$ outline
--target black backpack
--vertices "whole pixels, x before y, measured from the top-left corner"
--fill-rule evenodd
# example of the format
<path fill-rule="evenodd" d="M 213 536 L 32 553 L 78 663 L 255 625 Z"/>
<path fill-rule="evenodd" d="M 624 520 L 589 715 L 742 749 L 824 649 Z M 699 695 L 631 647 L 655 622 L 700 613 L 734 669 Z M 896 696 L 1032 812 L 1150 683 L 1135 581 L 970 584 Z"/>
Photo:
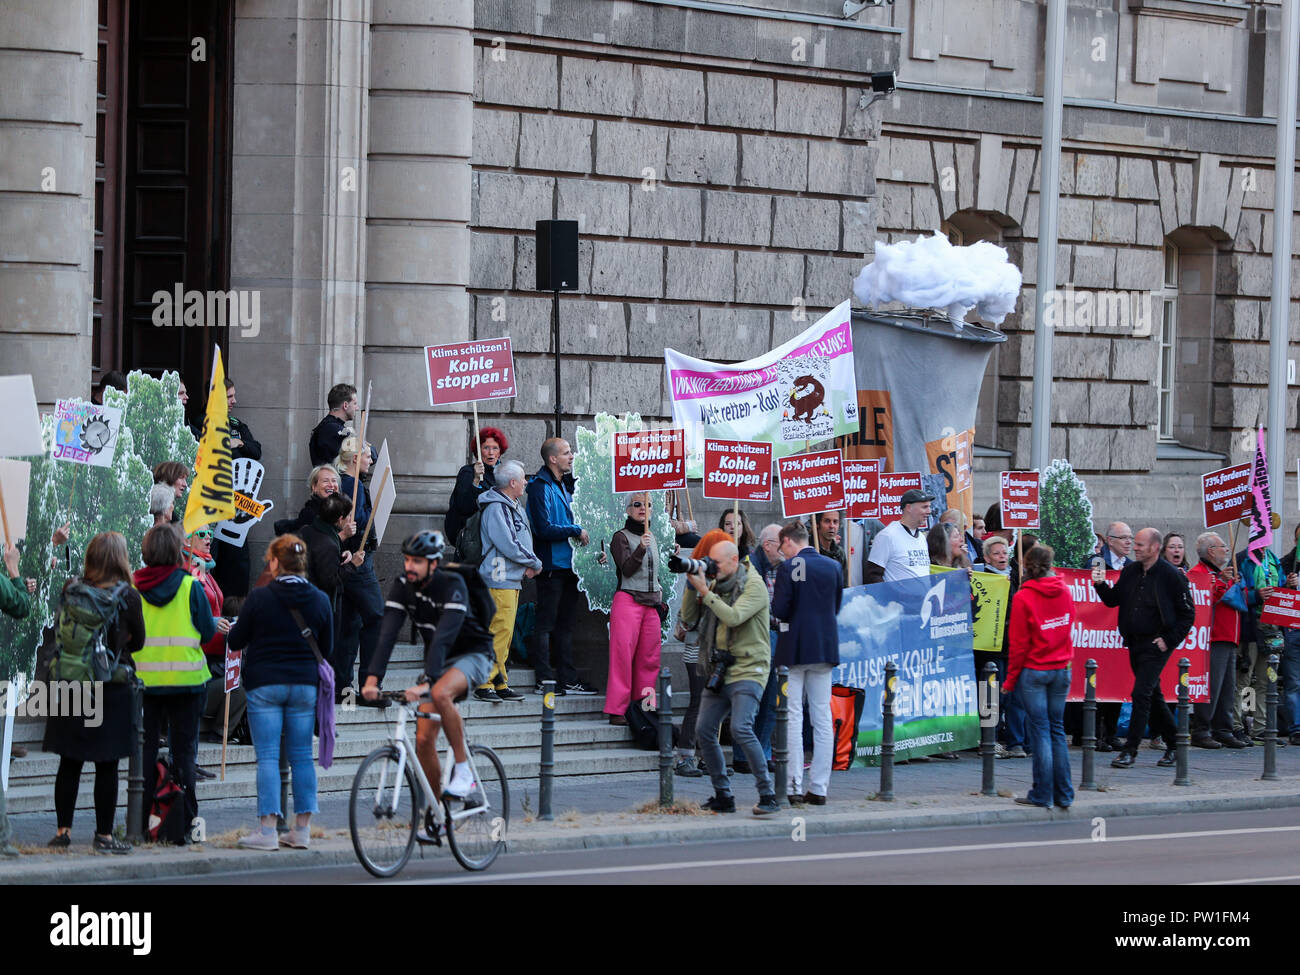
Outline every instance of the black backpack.
<path fill-rule="evenodd" d="M 642 707 L 641 700 L 633 700 L 626 711 L 627 726 L 632 735 L 634 745 L 639 749 L 649 751 L 659 751 L 658 711 L 646 712 Z M 672 725 L 672 740 L 674 747 L 678 744 L 680 733 L 677 725 Z"/>
<path fill-rule="evenodd" d="M 482 579 L 476 566 L 461 562 L 448 562 L 439 564 L 440 568 L 457 573 L 465 582 L 468 590 L 471 614 L 486 630 L 496 613 L 496 604 L 486 584 Z"/>
<path fill-rule="evenodd" d="M 482 514 L 486 506 L 481 504 L 460 529 L 455 540 L 456 552 L 459 562 L 477 568 L 482 562 L 485 554 L 481 533 Z M 487 503 L 504 503 L 496 501 L 491 501 Z"/>

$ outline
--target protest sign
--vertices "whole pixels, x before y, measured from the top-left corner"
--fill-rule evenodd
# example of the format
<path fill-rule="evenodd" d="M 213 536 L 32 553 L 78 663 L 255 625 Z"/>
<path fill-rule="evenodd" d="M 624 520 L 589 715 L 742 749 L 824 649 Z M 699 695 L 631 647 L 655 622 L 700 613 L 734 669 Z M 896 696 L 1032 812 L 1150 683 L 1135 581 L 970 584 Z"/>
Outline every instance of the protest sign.
<path fill-rule="evenodd" d="M 880 459 L 844 459 L 843 464 L 843 474 L 847 517 L 851 519 L 868 518 L 877 518 L 879 511 L 879 499 L 878 492 Z"/>
<path fill-rule="evenodd" d="M 183 518 L 183 528 L 186 535 L 205 525 L 235 518 L 238 512 L 234 500 L 233 476 L 227 401 L 224 384 L 225 376 L 220 349 L 214 345 L 214 362 L 207 400 L 205 422 L 195 461 L 195 471 Z"/>
<path fill-rule="evenodd" d="M 1202 494 L 1206 527 L 1211 528 L 1237 521 L 1249 512 L 1251 501 L 1251 464 L 1246 463 L 1218 470 L 1202 475 Z"/>
<path fill-rule="evenodd" d="M 972 608 L 973 616 L 973 647 L 976 651 L 1002 653 L 1010 598 L 1010 578 L 997 573 L 972 571 L 971 576 L 971 585 L 975 598 Z"/>
<path fill-rule="evenodd" d="M 1000 476 L 1000 507 L 1002 528 L 1029 529 L 1040 529 L 1039 500 L 1039 471 L 1003 471 Z"/>
<path fill-rule="evenodd" d="M 45 454 L 38 408 L 31 375 L 18 375 L 0 376 L 0 416 L 4 417 L 4 423 L 0 425 L 0 457 L 14 457 Z"/>
<path fill-rule="evenodd" d="M 856 433 L 859 424 L 849 301 L 845 301 L 797 336 L 764 355 L 736 364 L 712 362 L 665 349 L 665 363 L 675 425 L 685 429 L 690 477 L 702 476 L 705 438 L 772 442 L 775 457 L 789 456 L 809 443 Z"/>
<path fill-rule="evenodd" d="M 0 542 L 4 545 L 16 544 L 26 538 L 27 532 L 29 493 L 31 465 L 29 461 L 4 459 L 0 461 L 0 534 Z"/>
<path fill-rule="evenodd" d="M 842 455 L 840 450 L 828 450 L 783 457 L 778 460 L 783 515 L 786 519 L 823 511 L 841 509 L 844 505 L 844 488 L 842 472 Z"/>
<path fill-rule="evenodd" d="M 460 343 L 454 343 L 425 347 L 428 385 L 431 406 L 435 406 L 483 400 L 509 398 L 516 395 L 515 375 L 510 338 L 504 337 Z"/>
<path fill-rule="evenodd" d="M 225 658 L 224 681 L 224 691 L 227 695 L 238 688 L 241 683 L 242 661 L 242 651 L 233 651 L 227 647 Z"/>
<path fill-rule="evenodd" d="M 679 489 L 686 487 L 685 435 L 682 429 L 654 429 L 628 432 L 614 432 L 612 449 L 614 462 L 612 468 L 612 483 L 615 494 L 622 493 Z"/>
<path fill-rule="evenodd" d="M 866 695 L 855 753 L 855 764 L 877 766 L 880 761 L 885 665 L 892 660 L 897 666 L 894 707 L 896 762 L 940 752 L 958 751 L 978 744 L 979 724 L 971 628 L 971 591 L 965 571 L 957 571 L 934 577 L 920 577 L 846 589 L 838 619 L 840 665 L 833 670 L 833 683 L 864 689 Z"/>
<path fill-rule="evenodd" d="M 1096 697 L 1099 701 L 1130 702 L 1134 679 L 1127 650 L 1117 629 L 1118 608 L 1104 606 L 1091 581 L 1091 571 L 1058 567 L 1053 570 L 1066 583 L 1074 602 L 1071 636 L 1074 653 L 1069 701 L 1083 700 L 1086 661 L 1091 658 L 1098 662 Z M 1211 621 L 1212 592 L 1210 587 L 1189 576 L 1189 583 L 1195 606 L 1195 621 L 1189 635 L 1171 654 L 1161 676 L 1161 686 L 1165 700 L 1177 701 L 1178 661 L 1185 656 L 1190 660 L 1189 687 L 1192 702 L 1209 702 L 1209 636 Z M 1119 576 L 1119 572 L 1106 572 L 1107 581 L 1113 585 Z"/>
<path fill-rule="evenodd" d="M 371 473 L 371 484 L 376 486 L 371 492 L 372 514 L 371 519 L 374 526 L 376 541 L 382 542 L 387 525 L 395 503 L 396 489 L 392 476 L 392 467 L 386 438 L 382 443 L 377 462 Z"/>
<path fill-rule="evenodd" d="M 705 499 L 768 502 L 772 501 L 772 443 L 706 439 L 704 448 L 703 491 Z"/>
<path fill-rule="evenodd" d="M 901 518 L 901 497 L 908 490 L 922 488 L 921 474 L 917 472 L 906 472 L 902 473 L 882 473 L 878 480 L 878 494 L 879 508 L 878 519 L 887 525 Z"/>
<path fill-rule="evenodd" d="M 56 402 L 54 432 L 53 457 L 57 460 L 106 468 L 112 464 L 117 444 L 121 434 L 123 411 L 119 408 L 106 407 L 75 399 L 62 399 Z"/>
<path fill-rule="evenodd" d="M 1272 592 L 1265 600 L 1259 622 L 1285 628 L 1300 628 L 1300 591 L 1281 588 L 1274 588 Z"/>
<path fill-rule="evenodd" d="M 235 517 L 219 522 L 215 527 L 214 535 L 218 540 L 235 547 L 243 547 L 252 528 L 269 511 L 273 509 L 275 503 L 269 499 L 259 500 L 260 489 L 265 473 L 263 465 L 259 462 L 248 458 L 236 458 L 232 464 L 232 481 L 234 489 Z"/>

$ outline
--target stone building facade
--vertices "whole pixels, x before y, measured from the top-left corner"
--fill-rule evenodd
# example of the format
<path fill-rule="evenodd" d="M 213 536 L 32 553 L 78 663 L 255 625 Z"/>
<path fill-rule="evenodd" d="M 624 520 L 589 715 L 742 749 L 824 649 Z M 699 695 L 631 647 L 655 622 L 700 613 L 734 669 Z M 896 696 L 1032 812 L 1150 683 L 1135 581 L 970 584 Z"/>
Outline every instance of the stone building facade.
<path fill-rule="evenodd" d="M 226 259 L 210 261 L 210 286 L 261 292 L 259 334 L 218 336 L 239 386 L 240 413 L 264 443 L 270 497 L 292 509 L 305 493 L 308 436 L 335 381 L 374 382 L 372 438 L 390 440 L 400 491 L 392 538 L 441 512 L 470 429 L 463 410 L 427 406 L 421 346 L 508 333 L 515 341 L 521 392 L 504 421 L 517 457 L 531 467 L 554 407 L 550 296 L 535 291 L 535 219 L 580 221 L 580 289 L 560 299 L 564 433 L 599 409 L 667 418 L 663 347 L 715 359 L 741 360 L 781 342 L 850 294 L 850 281 L 881 242 L 938 231 L 962 241 L 997 240 L 1024 270 L 1026 288 L 984 382 L 978 426 L 977 506 L 991 499 L 994 471 L 1028 465 L 1044 5 L 1034 0 L 896 0 L 845 18 L 839 0 L 207 0 L 214 22 L 230 26 L 209 79 L 230 96 L 212 185 L 226 188 L 215 225 Z M 1053 452 L 1084 472 L 1099 515 L 1196 530 L 1196 473 L 1239 459 L 1265 397 L 1279 5 L 1208 0 L 1076 0 L 1069 5 L 1057 286 L 1092 311 L 1121 291 L 1133 315 L 1121 328 L 1071 315 L 1055 336 Z M 104 17 L 162 13 L 146 2 L 12 0 L 0 10 L 0 350 L 4 372 L 33 372 L 41 401 L 88 392 L 101 341 L 93 314 L 103 253 L 95 244 L 104 168 L 98 121 L 115 96 L 97 68 L 114 41 Z M 898 92 L 866 108 L 871 73 L 897 70 Z M 183 25 L 158 43 L 191 44 Z M 54 189 L 41 184 L 47 166 L 59 174 Z"/>

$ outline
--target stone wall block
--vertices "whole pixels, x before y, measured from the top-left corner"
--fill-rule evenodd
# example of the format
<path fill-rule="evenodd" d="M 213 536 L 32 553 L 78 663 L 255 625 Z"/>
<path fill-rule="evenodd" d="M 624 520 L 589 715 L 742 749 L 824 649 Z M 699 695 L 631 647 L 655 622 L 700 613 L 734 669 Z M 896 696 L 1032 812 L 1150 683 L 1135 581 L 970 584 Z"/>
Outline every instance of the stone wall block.
<path fill-rule="evenodd" d="M 1108 339 L 1080 336 L 1057 335 L 1054 339 L 1052 350 L 1054 363 L 1054 376 L 1061 378 L 1102 379 L 1110 377 L 1110 343 Z"/>
<path fill-rule="evenodd" d="M 730 185 L 736 182 L 737 143 L 735 134 L 687 129 L 676 129 L 671 131 L 668 142 L 667 165 L 667 178 L 675 182 L 689 182 Z"/>
<path fill-rule="evenodd" d="M 764 194 L 717 191 L 704 191 L 704 239 L 709 242 L 761 245 L 769 245 L 772 241 L 772 221 L 773 197 Z"/>
<path fill-rule="evenodd" d="M 1093 210 L 1093 240 L 1099 243 L 1133 244 L 1136 240 L 1137 232 L 1137 206 L 1131 203 L 1100 200 L 1095 203 Z"/>
<path fill-rule="evenodd" d="M 1116 193 L 1117 157 L 1081 153 L 1076 157 L 1075 172 L 1075 184 L 1073 192 L 1082 196 L 1114 197 Z"/>
<path fill-rule="evenodd" d="M 667 259 L 666 297 L 676 299 L 718 301 L 733 301 L 736 293 L 736 272 L 734 251 L 711 248 L 668 247 Z"/>
<path fill-rule="evenodd" d="M 476 108 L 473 112 L 473 148 L 471 164 L 476 165 L 511 167 L 515 165 L 518 151 L 520 122 L 518 113 Z"/>
<path fill-rule="evenodd" d="M 1096 424 L 1117 425 L 1128 425 L 1132 419 L 1129 388 L 1123 384 L 1117 383 L 1099 383 L 1091 386 L 1088 408 L 1088 422 Z"/>
<path fill-rule="evenodd" d="M 477 186 L 477 203 L 476 222 L 479 226 L 534 230 L 536 221 L 553 218 L 553 202 L 555 179 L 549 177 L 490 172 L 481 172 L 474 175 L 474 181 Z"/>
<path fill-rule="evenodd" d="M 830 309 L 852 296 L 852 280 L 864 265 L 860 258 L 841 258 L 807 254 L 804 259 L 806 264 L 805 298 L 809 309 Z"/>
<path fill-rule="evenodd" d="M 631 123 L 598 120 L 596 124 L 596 156 L 595 171 L 600 174 L 644 179 L 647 174 L 658 180 L 666 177 L 668 129 L 661 126 L 650 126 Z"/>
<path fill-rule="evenodd" d="M 808 145 L 808 191 L 856 197 L 868 196 L 875 191 L 874 162 L 877 153 L 873 147 L 843 143 L 813 142 Z"/>
<path fill-rule="evenodd" d="M 802 191 L 807 189 L 807 169 L 808 155 L 806 139 L 772 137 L 743 134 L 740 138 L 742 159 L 740 185 Z"/>
<path fill-rule="evenodd" d="M 1157 373 L 1159 347 L 1154 337 L 1128 337 L 1114 339 L 1113 360 L 1109 378 L 1116 380 L 1150 381 Z"/>
<path fill-rule="evenodd" d="M 803 250 L 815 250 L 832 251 L 839 249 L 840 206 L 837 201 L 809 198 L 780 196 L 775 199 L 775 213 L 773 225 L 773 241 L 775 245 Z"/>
<path fill-rule="evenodd" d="M 699 314 L 703 358 L 740 361 L 756 357 L 774 347 L 771 337 L 773 317 L 783 317 L 784 312 L 770 312 L 764 309 L 700 307 Z"/>
<path fill-rule="evenodd" d="M 590 119 L 545 115 L 528 114 L 523 116 L 521 123 L 519 149 L 519 165 L 524 169 L 553 170 L 581 173 L 589 172 L 592 167 L 591 141 L 595 123 Z"/>
<path fill-rule="evenodd" d="M 579 233 L 603 236 L 627 236 L 629 231 L 629 193 L 637 193 L 640 189 L 633 189 L 628 184 L 584 179 L 561 179 L 556 180 L 557 190 L 557 213 L 560 219 L 574 219 L 579 221 Z"/>
<path fill-rule="evenodd" d="M 633 191 L 631 201 L 630 236 L 642 238 L 693 241 L 701 239 L 702 209 L 702 191 L 698 189 L 660 185 L 653 191 Z"/>
<path fill-rule="evenodd" d="M 482 91 L 480 102 L 516 107 L 559 108 L 558 60 L 555 56 L 507 48 L 504 60 L 494 60 L 490 50 L 481 55 L 479 71 Z M 566 63 L 566 77 L 570 69 Z"/>
<path fill-rule="evenodd" d="M 736 300 L 743 303 L 790 305 L 794 299 L 804 295 L 804 275 L 803 256 L 796 254 L 742 251 L 736 253 Z"/>
<path fill-rule="evenodd" d="M 814 84 L 792 81 L 778 80 L 776 86 L 775 130 L 833 137 L 838 135 L 842 127 L 843 102 L 842 89 L 838 86 Z"/>
<path fill-rule="evenodd" d="M 706 77 L 706 87 L 708 95 L 707 120 L 710 125 L 771 131 L 774 127 L 775 81 L 769 78 L 709 71 Z"/>
<path fill-rule="evenodd" d="M 1135 200 L 1159 200 L 1159 195 L 1152 160 L 1142 157 L 1124 157 L 1119 160 L 1118 169 L 1118 183 L 1116 195 L 1124 199 Z"/>
<path fill-rule="evenodd" d="M 634 304 L 629 305 L 627 333 L 628 354 L 636 356 L 662 357 L 665 348 L 671 348 L 681 353 L 697 357 L 705 357 L 698 307 L 687 304 Z"/>
<path fill-rule="evenodd" d="M 642 118 L 701 124 L 705 122 L 705 93 L 703 72 L 644 64 L 637 64 L 634 69 L 635 106 L 632 114 Z"/>
<path fill-rule="evenodd" d="M 602 241 L 595 241 L 591 277 L 591 293 L 596 294 L 658 298 L 663 296 L 663 248 L 655 245 Z"/>
<path fill-rule="evenodd" d="M 562 65 L 562 78 L 559 88 L 560 107 L 567 111 L 613 116 L 630 116 L 634 114 L 635 97 L 634 66 L 629 63 L 577 57 L 564 57 Z"/>
<path fill-rule="evenodd" d="M 1162 287 L 1164 268 L 1162 250 L 1132 248 L 1123 250 L 1115 268 L 1115 287 L 1121 290 L 1144 291 L 1158 290 Z"/>

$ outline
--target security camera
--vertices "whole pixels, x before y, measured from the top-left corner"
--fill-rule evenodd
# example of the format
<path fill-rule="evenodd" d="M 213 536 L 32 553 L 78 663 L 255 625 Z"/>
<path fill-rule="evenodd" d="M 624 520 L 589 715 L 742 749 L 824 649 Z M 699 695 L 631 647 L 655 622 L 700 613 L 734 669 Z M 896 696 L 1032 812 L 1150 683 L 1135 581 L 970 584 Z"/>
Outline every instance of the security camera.
<path fill-rule="evenodd" d="M 878 93 L 889 94 L 896 90 L 896 72 L 892 71 L 873 73 L 871 76 L 871 91 Z"/>
<path fill-rule="evenodd" d="M 886 3 L 893 4 L 895 0 L 861 0 L 861 2 L 854 2 L 854 0 L 844 0 L 843 8 L 843 18 L 848 19 L 853 17 L 869 6 L 881 6 Z"/>

